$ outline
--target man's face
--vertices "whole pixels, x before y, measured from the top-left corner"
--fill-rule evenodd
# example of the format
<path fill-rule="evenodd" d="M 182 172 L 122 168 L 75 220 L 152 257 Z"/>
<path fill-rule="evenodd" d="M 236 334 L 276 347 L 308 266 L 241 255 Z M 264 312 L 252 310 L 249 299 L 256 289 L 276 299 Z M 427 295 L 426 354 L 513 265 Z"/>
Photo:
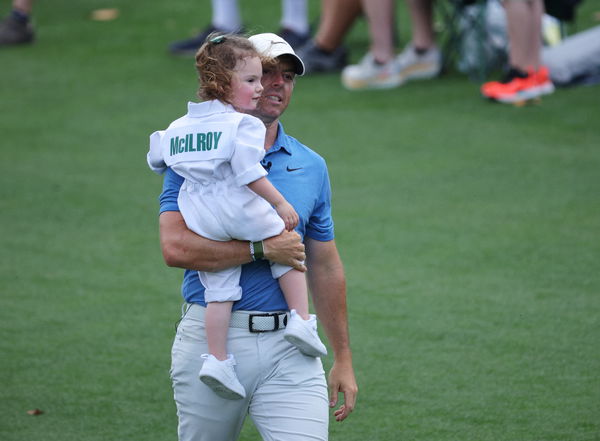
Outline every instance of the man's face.
<path fill-rule="evenodd" d="M 289 105 L 294 87 L 295 79 L 294 62 L 283 55 L 276 66 L 263 71 L 261 82 L 263 87 L 263 91 L 256 110 L 249 113 L 262 120 L 265 124 L 269 124 L 278 119 Z"/>

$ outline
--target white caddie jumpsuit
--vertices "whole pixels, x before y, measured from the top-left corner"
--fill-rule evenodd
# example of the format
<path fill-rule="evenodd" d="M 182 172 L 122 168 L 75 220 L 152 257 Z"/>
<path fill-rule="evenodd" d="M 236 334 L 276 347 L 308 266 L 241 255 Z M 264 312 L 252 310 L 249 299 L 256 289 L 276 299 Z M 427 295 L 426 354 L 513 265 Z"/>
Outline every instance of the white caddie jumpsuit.
<path fill-rule="evenodd" d="M 202 236 L 213 240 L 228 241 L 232 239 L 258 241 L 280 234 L 284 228 L 284 222 L 268 202 L 248 188 L 248 184 L 268 174 L 260 163 L 265 153 L 264 144 L 265 126 L 258 118 L 237 111 L 231 106 L 216 100 L 199 103 L 188 103 L 188 114 L 172 122 L 166 130 L 154 132 L 150 137 L 150 147 L 147 157 L 148 164 L 153 171 L 161 174 L 168 166 L 185 179 L 178 197 L 178 203 L 183 217 L 189 229 Z M 238 266 L 217 272 L 197 272 L 205 289 L 206 302 L 219 302 L 240 300 L 242 292 L 239 283 L 242 268 Z M 292 268 L 275 264 L 271 266 L 273 277 L 278 278 Z"/>

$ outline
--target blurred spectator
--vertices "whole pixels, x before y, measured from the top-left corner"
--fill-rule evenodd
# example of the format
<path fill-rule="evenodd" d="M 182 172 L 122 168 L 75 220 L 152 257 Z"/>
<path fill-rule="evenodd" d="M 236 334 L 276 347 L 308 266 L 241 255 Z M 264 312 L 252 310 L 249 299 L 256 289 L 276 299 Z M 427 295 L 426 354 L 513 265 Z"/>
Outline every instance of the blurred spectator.
<path fill-rule="evenodd" d="M 11 13 L 0 23 L 0 47 L 32 43 L 35 35 L 31 21 L 32 4 L 34 0 L 13 0 Z"/>
<path fill-rule="evenodd" d="M 232 33 L 241 32 L 243 26 L 237 0 L 212 0 L 212 17 L 210 25 L 193 38 L 174 42 L 168 47 L 171 53 L 179 55 L 194 55 L 199 48 L 204 42 L 207 36 L 213 32 Z M 310 38 L 310 28 L 308 16 L 308 0 L 281 0 L 281 19 L 278 34 L 283 38 L 294 48 L 301 46 Z"/>
<path fill-rule="evenodd" d="M 345 87 L 351 90 L 357 90 L 373 88 L 390 88 L 399 86 L 408 80 L 432 78 L 440 73 L 442 65 L 441 52 L 436 46 L 433 25 L 433 0 L 407 0 L 412 24 L 412 40 L 399 55 L 395 55 L 394 32 L 394 19 L 395 5 L 394 0 L 361 0 L 363 9 L 368 21 L 371 43 L 369 51 L 362 59 L 359 64 L 347 66 L 342 72 L 342 82 Z"/>

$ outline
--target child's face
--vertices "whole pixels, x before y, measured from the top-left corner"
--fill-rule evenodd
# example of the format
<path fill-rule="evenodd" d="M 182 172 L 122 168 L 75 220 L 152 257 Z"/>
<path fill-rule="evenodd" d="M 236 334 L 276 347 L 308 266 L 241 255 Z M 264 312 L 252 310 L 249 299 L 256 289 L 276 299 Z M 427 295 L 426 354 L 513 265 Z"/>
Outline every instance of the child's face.
<path fill-rule="evenodd" d="M 232 94 L 231 103 L 234 108 L 241 112 L 247 112 L 255 109 L 261 96 L 263 89 L 261 82 L 262 72 L 262 65 L 259 57 L 246 57 L 238 61 L 232 75 Z"/>

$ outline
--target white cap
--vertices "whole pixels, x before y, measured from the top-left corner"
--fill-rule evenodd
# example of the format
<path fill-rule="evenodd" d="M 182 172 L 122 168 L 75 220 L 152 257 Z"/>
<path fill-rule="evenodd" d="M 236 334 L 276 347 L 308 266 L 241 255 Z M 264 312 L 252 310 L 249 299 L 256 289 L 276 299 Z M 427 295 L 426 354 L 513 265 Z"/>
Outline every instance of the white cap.
<path fill-rule="evenodd" d="M 304 64 L 300 57 L 296 54 L 291 46 L 281 37 L 273 33 L 261 33 L 249 37 L 249 39 L 253 44 L 259 53 L 267 57 L 276 58 L 283 55 L 289 55 L 294 59 L 296 67 L 295 73 L 300 76 L 304 74 L 305 70 Z"/>

